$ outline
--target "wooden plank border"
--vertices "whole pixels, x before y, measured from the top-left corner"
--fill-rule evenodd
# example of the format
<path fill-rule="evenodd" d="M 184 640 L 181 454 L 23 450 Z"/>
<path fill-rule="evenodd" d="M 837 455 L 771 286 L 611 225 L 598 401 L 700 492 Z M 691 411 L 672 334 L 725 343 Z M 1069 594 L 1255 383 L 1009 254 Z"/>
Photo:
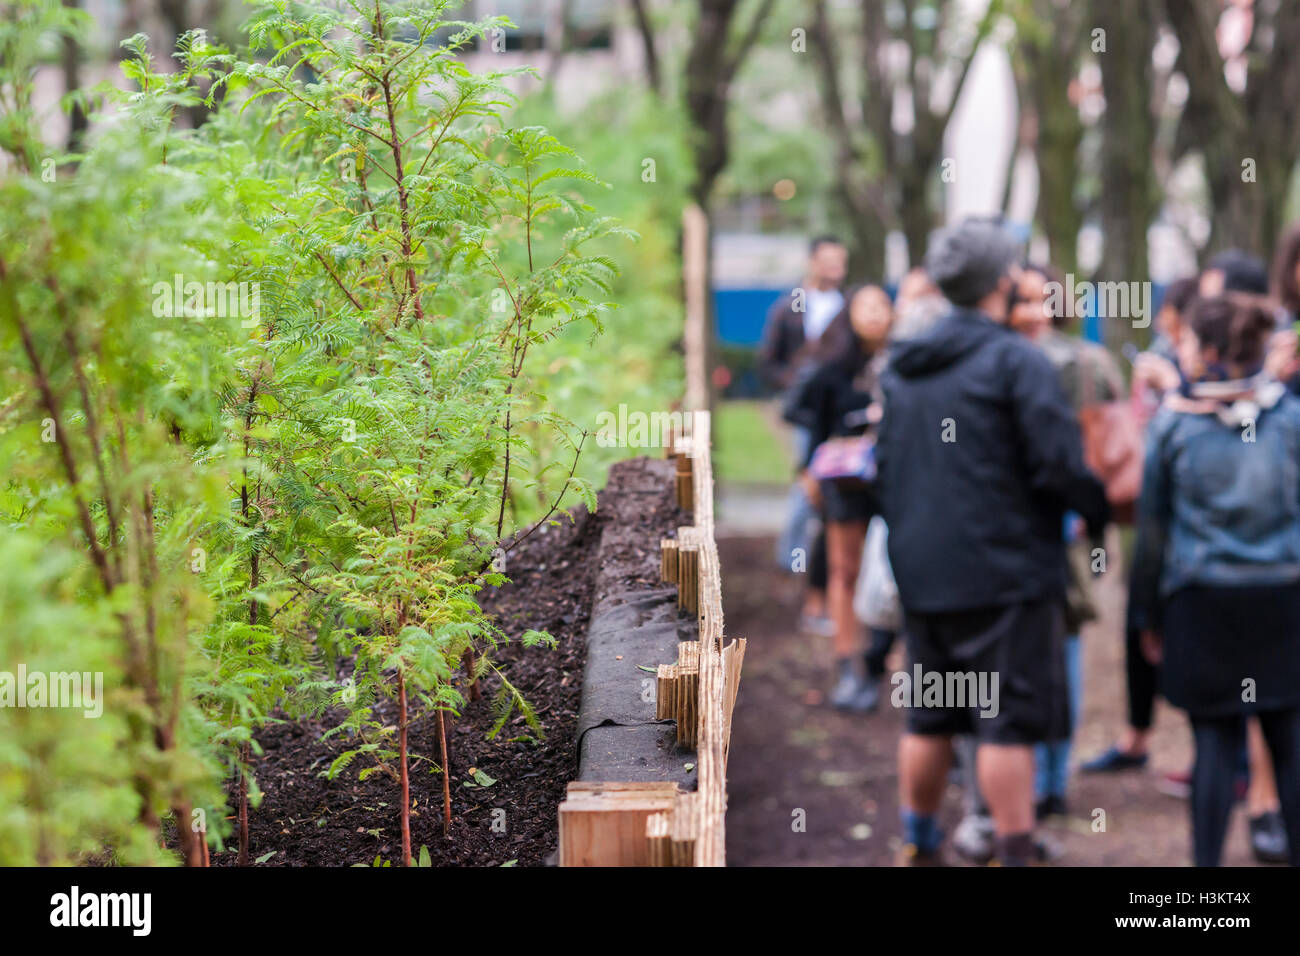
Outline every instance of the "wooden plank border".
<path fill-rule="evenodd" d="M 656 718 L 676 720 L 678 745 L 696 750 L 698 783 L 695 793 L 681 792 L 675 784 L 659 785 L 652 792 L 623 783 L 571 784 L 560 808 L 561 866 L 602 865 L 725 866 L 726 761 L 746 641 L 726 639 L 722 607 L 720 569 L 714 527 L 714 482 L 711 457 L 711 417 L 709 411 L 692 411 L 689 432 L 673 436 L 667 457 L 675 458 L 674 493 L 680 506 L 693 512 L 693 524 L 679 529 L 676 539 L 661 539 L 661 578 L 678 586 L 678 606 L 698 614 L 698 639 L 680 644 L 678 662 L 658 667 L 656 686 Z"/>

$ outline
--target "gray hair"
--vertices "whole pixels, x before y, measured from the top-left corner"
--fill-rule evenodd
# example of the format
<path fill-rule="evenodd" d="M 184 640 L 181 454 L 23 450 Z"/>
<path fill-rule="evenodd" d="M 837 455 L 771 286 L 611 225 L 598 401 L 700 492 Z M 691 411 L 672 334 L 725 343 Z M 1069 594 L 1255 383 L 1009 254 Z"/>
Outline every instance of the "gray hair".
<path fill-rule="evenodd" d="M 956 225 L 941 230 L 933 237 L 925 258 L 926 270 L 945 297 L 956 306 L 972 306 L 995 288 L 1017 257 L 1017 243 L 1001 224 L 986 218 L 969 218 Z"/>

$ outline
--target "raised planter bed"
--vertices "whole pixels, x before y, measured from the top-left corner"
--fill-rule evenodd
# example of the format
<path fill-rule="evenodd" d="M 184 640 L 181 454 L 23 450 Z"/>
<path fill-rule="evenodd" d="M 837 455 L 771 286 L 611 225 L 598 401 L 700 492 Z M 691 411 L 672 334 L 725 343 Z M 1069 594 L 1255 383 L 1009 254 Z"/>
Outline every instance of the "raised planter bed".
<path fill-rule="evenodd" d="M 513 639 L 528 629 L 548 630 L 559 642 L 554 651 L 507 645 L 497 654 L 510 679 L 534 706 L 547 736 L 537 743 L 517 716 L 492 740 L 494 686 L 490 677 L 448 729 L 454 822 L 444 838 L 440 819 L 441 776 L 417 768 L 411 775 L 413 845 L 428 847 L 433 865 L 543 865 L 549 863 L 696 863 L 704 832 L 717 862 L 722 862 L 721 816 L 725 803 L 725 736 L 735 684 L 724 676 L 716 553 L 711 535 L 711 476 L 706 457 L 681 442 L 670 459 L 635 458 L 613 465 L 596 514 L 575 508 L 573 520 L 540 528 L 510 553 L 509 584 L 482 592 L 481 604 Z M 324 720 L 283 721 L 257 733 L 263 752 L 254 769 L 265 798 L 250 817 L 250 853 L 267 865 L 349 865 L 398 858 L 400 845 L 392 781 L 379 773 L 362 782 L 351 770 L 331 781 L 319 774 L 348 743 L 320 736 L 333 722 Z M 557 805 L 565 818 L 593 823 L 581 858 L 559 850 Z M 421 714 L 410 723 L 410 752 L 432 758 L 438 753 L 436 720 Z M 707 722 L 697 697 L 706 680 L 712 681 Z M 395 720 L 393 704 L 381 701 L 376 716 Z M 234 852 L 214 853 L 213 865 L 233 864 Z M 704 654 L 700 635 L 708 633 L 717 652 Z M 724 653 L 737 666 L 741 641 Z M 660 835 L 647 840 L 647 826 Z"/>
<path fill-rule="evenodd" d="M 443 837 L 440 812 L 441 777 L 417 759 L 411 777 L 413 846 L 428 846 L 433 865 L 542 865 L 557 860 L 557 806 L 578 771 L 579 718 L 593 602 L 602 607 L 601 593 L 659 593 L 676 616 L 675 600 L 659 579 L 658 538 L 687 519 L 672 499 L 670 462 L 641 458 L 614 464 L 595 515 L 580 507 L 554 525 L 540 527 L 509 554 L 509 584 L 481 592 L 480 601 L 513 640 L 528 629 L 546 630 L 558 640 L 555 650 L 507 645 L 496 655 L 510 679 L 537 710 L 546 738 L 532 743 L 523 720 L 517 716 L 492 740 L 494 682 L 486 677 L 479 698 L 469 702 L 449 727 L 453 819 L 449 835 Z M 319 739 L 337 720 L 328 715 L 322 720 L 287 721 L 263 728 L 257 735 L 264 751 L 255 761 L 255 775 L 265 799 L 250 815 L 251 855 L 269 865 L 338 866 L 401 858 L 393 781 L 379 773 L 361 782 L 353 769 L 331 781 L 319 775 L 348 744 L 339 738 Z M 410 752 L 436 760 L 439 749 L 433 714 L 419 714 L 410 724 Z M 213 865 L 233 865 L 236 854 L 230 850 L 212 855 Z M 395 707 L 384 700 L 375 708 L 382 719 L 395 720 Z M 628 679 L 654 679 L 628 658 Z M 672 725 L 653 725 L 672 744 Z M 472 771 L 480 771 L 495 782 L 481 787 Z M 676 642 L 667 639 L 664 660 L 672 660 Z M 634 703 L 652 714 L 653 702 L 642 705 L 636 693 Z"/>
<path fill-rule="evenodd" d="M 662 471 L 662 480 L 671 480 L 677 502 L 693 514 L 693 523 L 679 528 L 675 537 L 660 539 L 660 578 L 675 589 L 678 607 L 688 612 L 695 623 L 678 628 L 666 603 L 667 593 L 644 592 L 638 596 L 598 595 L 593 614 L 581 721 L 582 759 L 578 780 L 570 784 L 560 810 L 560 865 L 724 865 L 725 859 L 726 754 L 745 641 L 725 640 L 721 602 L 720 575 L 713 523 L 713 487 L 709 413 L 695 411 L 689 436 L 679 436 L 668 454 L 674 467 Z M 678 637 L 676 664 L 665 660 L 656 668 L 653 712 L 647 707 L 650 688 L 619 665 L 631 657 L 665 655 L 664 641 Z M 672 741 L 650 718 L 673 722 Z M 691 750 L 695 759 L 682 759 Z"/>

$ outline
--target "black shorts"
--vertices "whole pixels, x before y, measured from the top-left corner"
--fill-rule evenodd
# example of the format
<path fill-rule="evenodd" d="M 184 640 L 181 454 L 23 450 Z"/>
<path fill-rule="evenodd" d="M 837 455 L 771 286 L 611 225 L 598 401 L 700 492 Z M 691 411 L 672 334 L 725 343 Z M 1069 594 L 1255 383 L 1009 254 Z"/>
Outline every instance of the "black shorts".
<path fill-rule="evenodd" d="M 875 494 L 869 485 L 823 479 L 819 483 L 822 499 L 822 518 L 828 522 L 868 522 L 870 518 L 879 513 L 879 508 Z"/>
<path fill-rule="evenodd" d="M 1070 723 L 1064 657 L 1063 611 L 1061 601 L 1049 600 L 957 612 L 926 614 L 905 613 L 905 637 L 909 660 L 906 681 L 893 674 L 892 703 L 908 708 L 907 729 L 913 734 L 946 736 L 969 733 L 982 743 L 1029 744 L 1068 737 Z"/>

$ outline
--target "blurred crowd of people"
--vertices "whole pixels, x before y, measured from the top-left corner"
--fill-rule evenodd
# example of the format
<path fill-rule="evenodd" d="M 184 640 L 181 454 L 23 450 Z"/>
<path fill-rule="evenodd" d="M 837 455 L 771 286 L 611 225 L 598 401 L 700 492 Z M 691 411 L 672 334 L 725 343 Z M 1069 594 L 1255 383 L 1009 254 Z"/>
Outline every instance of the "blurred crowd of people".
<path fill-rule="evenodd" d="M 952 850 L 971 861 L 1018 866 L 1054 860 L 1061 853 L 1036 825 L 1049 816 L 1067 814 L 1071 771 L 1109 775 L 1146 769 L 1156 694 L 1188 714 L 1196 755 L 1189 771 L 1156 779 L 1158 789 L 1189 799 L 1192 861 L 1218 866 L 1234 803 L 1246 804 L 1253 852 L 1260 861 L 1300 863 L 1300 374 L 1295 324 L 1300 314 L 1300 223 L 1280 237 L 1272 271 L 1256 256 L 1233 249 L 1165 288 L 1146 351 L 1126 344 L 1127 377 L 1112 351 L 1071 331 L 1073 309 L 1060 307 L 1067 279 L 1047 264 L 1028 262 L 1004 222 L 973 217 L 933 235 L 925 259 L 890 292 L 878 284 L 847 287 L 848 251 L 831 235 L 812 240 L 805 281 L 770 310 L 760 351 L 760 370 L 781 396 L 782 415 L 792 425 L 798 469 L 777 560 L 807 577 L 800 627 L 831 642 L 835 661 L 826 701 L 845 711 L 867 715 L 888 699 L 908 710 L 898 752 L 904 865 L 941 862 L 940 801 L 953 771 L 964 781 L 964 816 L 951 837 Z M 1100 574 L 1124 574 L 1128 598 L 1124 616 L 1126 728 L 1109 750 L 1074 762 L 1070 742 L 1082 710 L 1081 627 L 1099 616 L 1094 590 Z M 899 690 L 924 675 L 937 675 L 934 697 Z M 1145 326 L 1136 316 L 1100 316 L 1103 330 Z M 887 659 L 901 637 L 908 667 L 889 675 Z M 977 686 L 996 690 L 995 702 L 961 692 Z"/>

